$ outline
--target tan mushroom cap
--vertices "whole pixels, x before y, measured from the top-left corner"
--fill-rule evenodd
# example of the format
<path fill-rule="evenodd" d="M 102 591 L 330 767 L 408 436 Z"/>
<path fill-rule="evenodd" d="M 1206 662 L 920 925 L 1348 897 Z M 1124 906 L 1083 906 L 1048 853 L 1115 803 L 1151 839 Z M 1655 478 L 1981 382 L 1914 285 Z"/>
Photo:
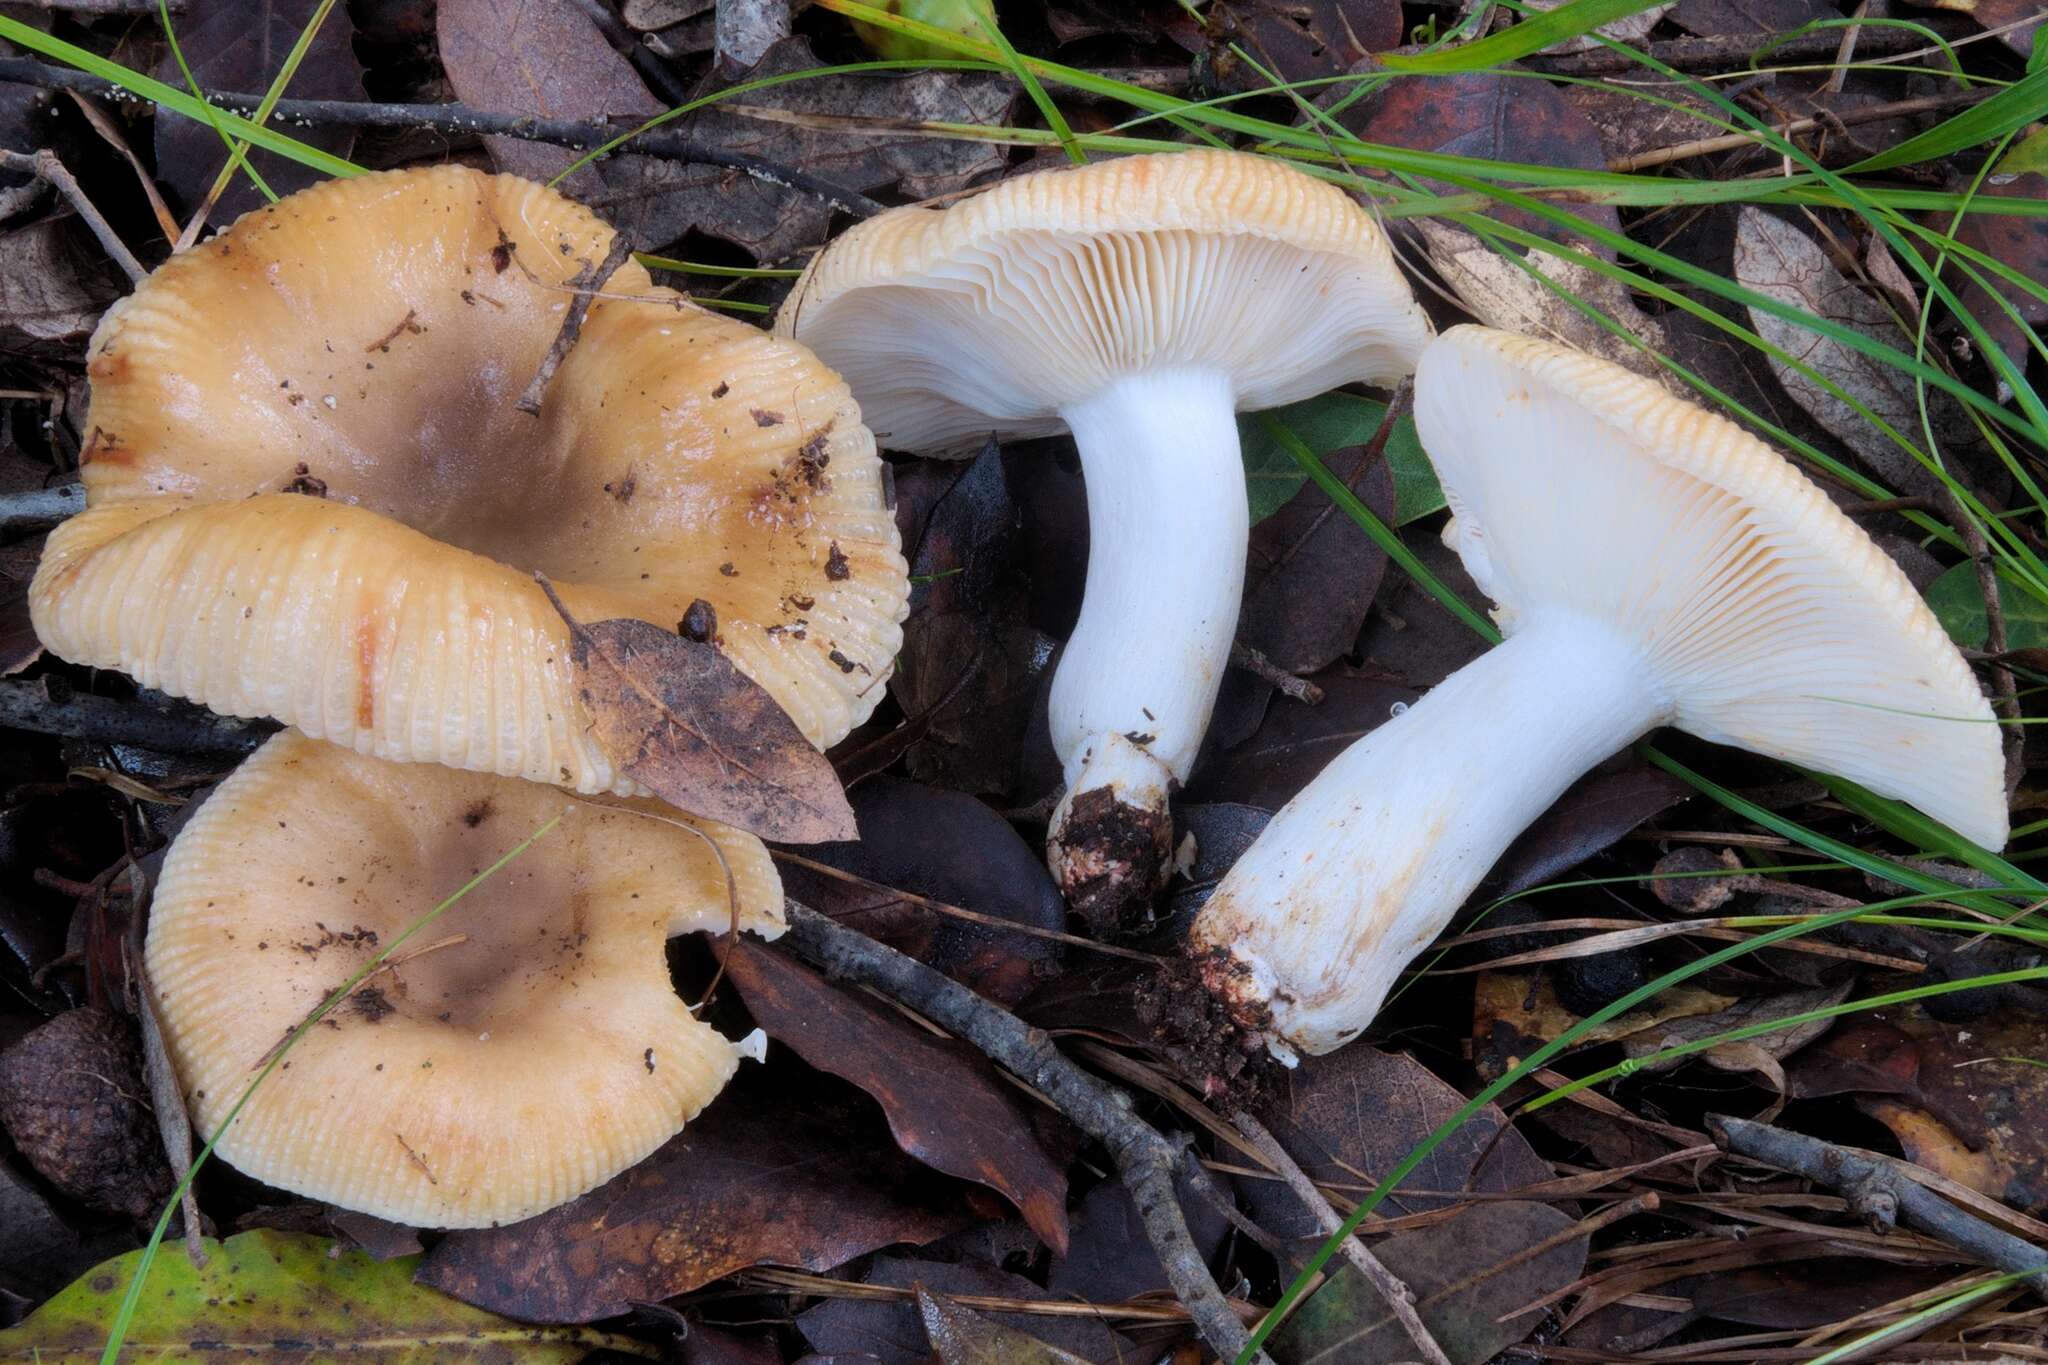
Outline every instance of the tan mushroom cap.
<path fill-rule="evenodd" d="M 803 347 L 693 306 L 628 262 L 613 278 L 532 417 L 513 405 L 557 335 L 577 270 L 603 257 L 613 233 L 583 207 L 528 181 L 449 167 L 329 182 L 247 215 L 222 235 L 167 262 L 104 319 L 89 348 L 93 395 L 83 469 L 89 510 L 54 532 L 30 595 L 35 629 L 53 651 L 240 716 L 267 715 L 363 752 L 556 782 L 584 791 L 634 791 L 590 738 L 575 695 L 565 627 L 530 576 L 544 571 L 579 618 L 636 617 L 674 628 L 696 598 L 715 608 L 723 649 L 825 747 L 871 712 L 899 643 L 908 583 L 873 441 L 844 383 Z"/>
<path fill-rule="evenodd" d="M 145 956 L 167 1043 L 200 1133 L 213 1136 L 279 1040 L 416 920 L 557 815 L 562 822 L 400 947 L 394 960 L 291 1048 L 216 1147 L 238 1169 L 276 1186 L 414 1226 L 481 1226 L 524 1219 L 594 1187 L 656 1149 L 710 1101 L 735 1070 L 741 1051 L 689 1011 L 670 983 L 663 942 L 674 933 L 727 926 L 731 907 L 719 853 L 732 871 L 745 928 L 781 932 L 780 878 L 757 838 L 707 821 L 681 820 L 716 844 L 718 853 L 653 802 L 580 800 L 552 787 L 429 765 L 391 764 L 287 731 L 270 740 L 213 794 L 173 843 L 154 901 Z"/>
<path fill-rule="evenodd" d="M 1247 153 L 1199 149 L 1124 157 L 1016 177 L 944 209 L 906 206 L 857 224 L 814 259 L 777 316 L 776 329 L 809 345 L 846 375 L 883 444 L 905 450 L 945 450 L 980 441 L 992 429 L 1020 437 L 1064 431 L 1058 412 L 1121 374 L 1183 366 L 1218 370 L 1233 379 L 1240 411 L 1284 405 L 1353 381 L 1389 383 L 1408 374 L 1431 333 L 1376 222 L 1342 190 L 1275 160 Z"/>

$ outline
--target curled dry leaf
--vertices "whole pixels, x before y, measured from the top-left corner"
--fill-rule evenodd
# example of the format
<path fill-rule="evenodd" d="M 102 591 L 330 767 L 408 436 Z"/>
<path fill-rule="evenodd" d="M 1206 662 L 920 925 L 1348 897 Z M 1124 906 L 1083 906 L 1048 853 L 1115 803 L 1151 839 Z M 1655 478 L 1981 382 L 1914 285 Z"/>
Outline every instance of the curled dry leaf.
<path fill-rule="evenodd" d="M 1733 258 L 1736 277 L 1743 286 L 1789 306 L 1890 344 L 1912 346 L 1888 309 L 1837 270 L 1819 244 L 1794 224 L 1753 206 L 1740 209 Z M 1755 330 L 1767 342 L 1799 360 L 1864 405 L 1874 416 L 1916 443 L 1922 424 L 1913 381 L 1899 370 L 1775 313 L 1752 307 L 1748 310 Z M 1840 438 L 1891 488 L 1905 494 L 1933 495 L 1941 484 L 1906 451 L 1821 383 L 1773 356 L 1771 367 L 1787 393 L 1825 429 Z M 1934 433 L 1946 458 L 1965 458 L 1981 448 L 1957 406 L 1938 391 L 1929 390 L 1928 401 Z"/>
<path fill-rule="evenodd" d="M 1057 1252 L 1067 1249 L 1066 1177 L 1038 1143 L 1031 1115 L 983 1056 L 952 1040 L 933 1037 L 899 1014 L 845 990 L 777 950 L 743 943 L 728 962 L 728 972 L 760 1026 L 812 1065 L 856 1084 L 883 1108 L 896 1142 L 905 1152 L 937 1170 L 993 1188 L 1015 1204 L 1034 1232 Z"/>
<path fill-rule="evenodd" d="M 919 1284 L 915 1287 L 918 1313 L 940 1365 L 1088 1365 L 1082 1358 L 963 1307 Z"/>
<path fill-rule="evenodd" d="M 1391 1237 L 1372 1249 L 1389 1271 L 1415 1293 L 1417 1313 L 1454 1365 L 1479 1365 L 1529 1335 L 1545 1320 L 1545 1310 L 1525 1311 L 1527 1305 L 1574 1282 L 1584 1268 L 1588 1249 L 1585 1235 L 1565 1240 L 1531 1257 L 1530 1250 L 1570 1230 L 1574 1219 L 1556 1207 L 1521 1201 L 1477 1203 L 1444 1223 Z M 1341 1365 L 1345 1362 L 1412 1360 L 1414 1346 L 1382 1296 L 1355 1268 L 1345 1265 L 1290 1318 L 1273 1339 L 1274 1350 L 1292 1365 Z"/>
<path fill-rule="evenodd" d="M 73 234 L 75 222 L 60 216 L 0 234 L 0 346 L 9 349 L 72 343 L 90 333 L 111 296 L 104 283 L 105 271 L 94 265 Z"/>
<path fill-rule="evenodd" d="M 577 1328 L 529 1326 L 487 1313 L 413 1283 L 414 1258 L 380 1262 L 324 1239 L 261 1229 L 204 1244 L 207 1260 L 201 1269 L 175 1249 L 158 1255 L 128 1331 L 124 1359 L 361 1359 L 384 1365 L 438 1365 L 442 1362 L 531 1362 L 535 1365 L 569 1365 L 602 1348 L 641 1357 L 655 1354 L 642 1342 Z M 98 1361 L 141 1252 L 133 1252 L 101 1264 L 61 1292 L 16 1328 L 0 1333 L 0 1358 L 67 1365 Z"/>
<path fill-rule="evenodd" d="M 1465 230 L 1419 218 L 1413 223 L 1425 244 L 1432 265 L 1472 315 L 1489 326 L 1554 339 L 1615 362 L 1678 390 L 1651 353 L 1668 351 L 1669 341 L 1661 321 L 1639 310 L 1628 290 L 1608 277 L 1572 261 L 1533 251 L 1523 264 L 1507 258 Z M 1576 307 L 1565 294 L 1595 308 L 1643 344 L 1639 347 L 1613 334 Z M 1556 288 L 1529 274 L 1533 267 Z"/>
<path fill-rule="evenodd" d="M 1730 1031 L 1821 1009 L 1846 999 L 1854 982 L 1846 978 L 1837 986 L 1746 998 L 1720 1011 L 1670 1020 L 1623 1040 L 1623 1050 L 1630 1059 L 1641 1059 L 1670 1048 Z M 1760 1073 L 1780 1096 L 1787 1094 L 1787 1080 L 1781 1062 L 1827 1032 L 1832 1019 L 1805 1021 L 1749 1039 L 1720 1044 L 1697 1055 L 1698 1059 L 1722 1071 Z M 1687 1056 L 1648 1063 L 1644 1071 L 1667 1071 L 1693 1059 Z"/>
<path fill-rule="evenodd" d="M 766 1263 L 822 1272 L 866 1252 L 900 1242 L 922 1244 L 963 1226 L 967 1214 L 934 1196 L 920 1167 L 888 1146 L 870 1139 L 853 1110 L 809 1096 L 795 1103 L 787 1090 L 752 1078 L 734 1085 L 683 1131 L 645 1161 L 571 1203 L 510 1227 L 454 1233 L 439 1243 L 419 1271 L 419 1281 L 477 1306 L 532 1322 L 587 1322 L 690 1291 L 740 1270 Z"/>
<path fill-rule="evenodd" d="M 629 777 L 678 809 L 782 842 L 808 843 L 857 837 L 854 817 L 829 761 L 805 739 L 796 725 L 768 693 L 739 670 L 715 645 L 686 638 L 641 620 L 618 619 L 586 624 L 575 620 L 543 579 L 542 583 L 570 630 L 579 695 L 599 744 Z"/>

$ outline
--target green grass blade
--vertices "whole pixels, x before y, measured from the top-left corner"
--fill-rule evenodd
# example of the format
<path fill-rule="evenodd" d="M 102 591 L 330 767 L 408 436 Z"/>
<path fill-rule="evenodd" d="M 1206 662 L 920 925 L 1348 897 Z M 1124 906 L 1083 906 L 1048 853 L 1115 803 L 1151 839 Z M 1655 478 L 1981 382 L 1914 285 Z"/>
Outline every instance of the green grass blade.
<path fill-rule="evenodd" d="M 251 118 L 260 125 L 267 123 L 280 99 L 295 75 L 314 39 L 334 7 L 335 0 L 320 0 L 319 4 L 298 36 L 280 69 Z M 246 168 L 252 181 L 271 202 L 276 202 L 277 197 L 253 166 L 247 166 L 248 144 L 244 141 L 232 142 L 230 159 L 219 173 L 204 202 L 211 204 L 223 192 L 237 168 Z M 181 54 L 178 61 L 195 95 L 204 98 Z M 167 9 L 164 20 L 167 36 L 171 28 Z M 160 0 L 160 4 L 167 6 L 167 0 Z"/>
<path fill-rule="evenodd" d="M 1388 53 L 1379 58 L 1385 66 L 1400 72 L 1440 74 L 1473 71 L 1512 61 L 1653 7 L 1662 0 L 1573 0 L 1555 10 L 1519 20 L 1514 26 L 1466 45 L 1425 54 L 1407 55 Z"/>
<path fill-rule="evenodd" d="M 1844 169 L 1841 175 L 1862 174 L 1931 160 L 1993 141 L 2048 116 L 2048 70 L 2032 72 L 2015 84 L 1931 128 Z"/>
<path fill-rule="evenodd" d="M 205 99 L 205 95 L 187 61 L 177 38 L 167 0 L 158 0 L 158 16 L 172 57 L 191 93 L 199 102 L 208 123 L 221 139 L 229 152 L 228 172 L 241 160 L 241 147 L 223 126 L 219 114 Z M 277 197 L 260 175 L 251 168 L 251 181 L 270 202 L 276 202 Z"/>
<path fill-rule="evenodd" d="M 127 91 L 182 116 L 203 123 L 217 122 L 235 135 L 286 158 L 333 176 L 360 175 L 364 168 L 225 110 L 218 110 L 185 92 L 0 14 L 0 38 L 109 81 Z"/>

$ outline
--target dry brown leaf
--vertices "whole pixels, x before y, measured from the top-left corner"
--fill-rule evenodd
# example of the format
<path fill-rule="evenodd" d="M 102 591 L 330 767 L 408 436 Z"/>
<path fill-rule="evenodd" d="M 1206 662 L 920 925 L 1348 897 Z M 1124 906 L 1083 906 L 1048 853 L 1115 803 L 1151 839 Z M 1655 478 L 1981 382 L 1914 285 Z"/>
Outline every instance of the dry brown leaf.
<path fill-rule="evenodd" d="M 1556 340 L 1615 362 L 1676 389 L 1665 370 L 1643 350 L 1612 334 L 1514 261 L 1491 249 L 1471 232 L 1419 218 L 1413 223 L 1423 238 L 1432 264 L 1471 314 L 1487 325 Z M 1670 343 L 1661 322 L 1638 309 L 1627 290 L 1611 279 L 1574 262 L 1537 251 L 1526 262 L 1561 289 L 1599 309 L 1654 351 L 1666 351 Z"/>
<path fill-rule="evenodd" d="M 1819 244 L 1791 222 L 1747 205 L 1740 210 L 1733 257 L 1737 280 L 1744 286 L 1805 313 L 1828 319 L 1879 341 L 1911 347 L 1889 310 L 1837 271 Z M 1913 381 L 1897 369 L 1779 315 L 1753 307 L 1748 310 L 1755 329 L 1765 341 L 1799 360 L 1868 408 L 1878 418 L 1912 442 L 1920 441 L 1921 419 Z M 1909 453 L 1816 380 L 1772 356 L 1770 367 L 1788 394 L 1824 428 L 1846 443 L 1875 474 L 1900 493 L 1928 495 L 1939 491 L 1939 482 Z M 1976 438 L 1956 405 L 1932 389 L 1927 397 L 1934 432 L 1944 454 L 1952 458 L 1978 449 Z"/>
<path fill-rule="evenodd" d="M 690 640 L 642 620 L 619 619 L 587 624 L 575 620 L 543 579 L 543 586 L 570 629 L 579 694 L 598 743 L 626 775 L 676 808 L 780 842 L 811 843 L 858 837 L 854 816 L 829 761 L 813 747 L 773 698 L 709 643 Z"/>

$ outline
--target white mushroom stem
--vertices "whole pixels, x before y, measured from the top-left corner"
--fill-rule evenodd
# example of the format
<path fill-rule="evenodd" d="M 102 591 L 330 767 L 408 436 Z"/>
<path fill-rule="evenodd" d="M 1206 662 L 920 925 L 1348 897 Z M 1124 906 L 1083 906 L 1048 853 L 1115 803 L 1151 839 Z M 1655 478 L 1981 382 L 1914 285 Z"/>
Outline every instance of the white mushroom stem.
<path fill-rule="evenodd" d="M 1163 830 L 1168 784 L 1185 778 L 1201 743 L 1228 659 L 1241 597 L 1249 518 L 1231 380 L 1220 371 L 1181 367 L 1127 375 L 1060 413 L 1076 439 L 1086 479 L 1091 544 L 1082 612 L 1059 665 L 1048 705 L 1051 736 L 1069 788 L 1053 822 L 1049 855 L 1069 893 L 1105 871 L 1061 839 L 1076 801 L 1105 789 Z"/>
<path fill-rule="evenodd" d="M 1670 718 L 1673 705 L 1641 649 L 1589 618 L 1556 609 L 1526 620 L 1511 638 L 1445 680 L 1418 703 L 1353 744 L 1280 811 L 1207 902 L 1191 931 L 1192 949 L 1211 988 L 1242 1023 L 1263 1033 L 1275 1055 L 1291 1063 L 1294 1050 L 1320 1055 L 1351 1041 L 1371 1022 L 1400 971 L 1441 932 L 1512 840 L 1588 769 Z"/>

